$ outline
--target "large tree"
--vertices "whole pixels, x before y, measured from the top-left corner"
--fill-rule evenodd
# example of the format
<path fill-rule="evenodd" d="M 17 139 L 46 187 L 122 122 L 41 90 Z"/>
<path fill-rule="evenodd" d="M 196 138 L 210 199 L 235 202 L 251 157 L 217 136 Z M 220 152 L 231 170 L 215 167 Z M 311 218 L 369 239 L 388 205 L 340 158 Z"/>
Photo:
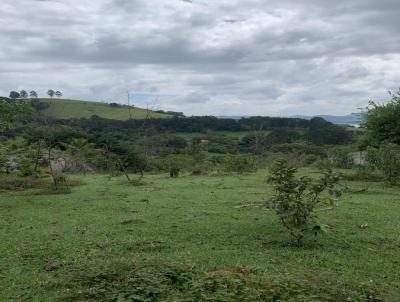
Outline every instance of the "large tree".
<path fill-rule="evenodd" d="M 8 98 L 0 97 L 0 132 L 13 128 L 17 122 L 22 121 L 28 119 L 32 116 L 33 112 L 33 108 L 27 103 L 22 101 L 12 101 Z"/>
<path fill-rule="evenodd" d="M 47 93 L 52 99 L 54 97 L 55 93 L 55 91 L 51 89 L 50 90 L 49 89 Z"/>
<path fill-rule="evenodd" d="M 62 92 L 58 91 L 55 92 L 56 97 L 58 97 L 58 98 L 62 97 L 63 93 L 62 95 Z"/>
<path fill-rule="evenodd" d="M 26 99 L 28 96 L 28 94 L 26 90 L 21 90 L 20 92 L 20 96 L 22 99 Z"/>
<path fill-rule="evenodd" d="M 370 102 L 370 104 L 365 115 L 363 126 L 367 131 L 366 137 L 364 137 L 364 144 L 378 146 L 384 142 L 400 144 L 400 90 L 395 93 L 390 93 L 391 99 L 387 104 L 379 104 L 375 102 Z"/>
<path fill-rule="evenodd" d="M 9 95 L 10 99 L 16 100 L 17 99 L 21 96 L 20 95 L 19 93 L 15 91 L 11 91 Z"/>
<path fill-rule="evenodd" d="M 29 94 L 31 98 L 38 98 L 38 95 L 36 91 L 32 90 L 32 92 L 31 90 Z"/>

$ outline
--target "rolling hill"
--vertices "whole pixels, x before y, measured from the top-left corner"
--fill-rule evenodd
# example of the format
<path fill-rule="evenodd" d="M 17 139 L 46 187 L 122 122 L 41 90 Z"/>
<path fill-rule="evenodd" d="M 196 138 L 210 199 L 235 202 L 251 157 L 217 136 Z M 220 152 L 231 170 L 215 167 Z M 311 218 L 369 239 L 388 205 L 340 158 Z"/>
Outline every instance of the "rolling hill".
<path fill-rule="evenodd" d="M 112 105 L 105 103 L 85 101 L 65 99 L 39 99 L 40 102 L 50 105 L 42 111 L 46 116 L 59 119 L 82 118 L 89 118 L 94 115 L 104 118 L 118 120 L 126 120 L 130 119 L 130 113 L 133 119 L 144 119 L 147 115 L 151 118 L 171 118 L 172 115 L 164 113 L 160 113 L 152 111 L 148 114 L 148 110 L 134 107 L 130 111 L 128 106 L 124 105 Z"/>

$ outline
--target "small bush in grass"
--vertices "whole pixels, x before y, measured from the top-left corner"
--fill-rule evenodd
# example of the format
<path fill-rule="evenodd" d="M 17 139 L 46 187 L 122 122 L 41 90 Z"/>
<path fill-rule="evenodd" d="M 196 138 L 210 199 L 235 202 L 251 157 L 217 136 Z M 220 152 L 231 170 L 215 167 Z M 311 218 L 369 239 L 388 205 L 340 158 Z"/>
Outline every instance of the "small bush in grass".
<path fill-rule="evenodd" d="M 368 148 L 367 150 L 366 159 L 370 167 L 381 170 L 383 173 L 385 180 L 392 185 L 396 185 L 400 183 L 400 146 L 395 144 L 385 144 L 381 145 L 379 149 L 373 148 Z"/>
<path fill-rule="evenodd" d="M 165 160 L 165 166 L 166 170 L 170 173 L 170 177 L 174 178 L 178 177 L 182 169 L 186 168 L 186 167 L 190 166 L 190 158 L 186 155 L 182 155 L 172 154 L 174 155 L 169 155 Z"/>
<path fill-rule="evenodd" d="M 338 168 L 346 169 L 350 169 L 354 165 L 354 161 L 350 151 L 352 151 L 347 148 L 343 147 L 339 147 L 332 149 L 330 156 L 333 165 Z"/>
<path fill-rule="evenodd" d="M 56 173 L 52 175 L 53 180 L 55 188 L 57 189 L 61 187 L 59 186 L 67 186 L 67 176 L 65 174 L 61 173 Z"/>
<path fill-rule="evenodd" d="M 372 182 L 376 182 L 381 181 L 384 179 L 382 174 L 377 171 L 372 169 L 367 166 L 359 166 L 355 171 L 350 174 L 345 174 L 342 176 L 344 180 L 353 181 L 364 181 L 368 182 L 368 181 Z"/>
<path fill-rule="evenodd" d="M 327 159 L 320 159 L 313 163 L 313 166 L 318 169 L 322 171 L 329 170 L 333 168 L 333 166 L 331 162 Z"/>
<path fill-rule="evenodd" d="M 34 165 L 32 160 L 26 157 L 22 157 L 18 159 L 18 164 L 19 174 L 22 176 L 30 176 L 34 175 L 35 169 L 34 170 Z"/>
<path fill-rule="evenodd" d="M 10 174 L 8 175 L 4 175 L 0 176 L 0 190 L 15 191 L 35 188 L 46 189 L 49 185 L 49 181 L 45 179 L 29 176 L 22 177 L 17 175 Z"/>
<path fill-rule="evenodd" d="M 314 154 L 309 154 L 305 156 L 304 157 L 304 164 L 307 166 L 311 165 L 316 162 L 316 161 L 320 159 L 320 157 Z"/>
<path fill-rule="evenodd" d="M 315 235 L 321 231 L 325 231 L 326 227 L 320 223 L 316 212 L 316 208 L 321 205 L 335 206 L 335 199 L 341 195 L 341 191 L 337 189 L 337 184 L 339 180 L 339 175 L 330 170 L 317 180 L 314 181 L 306 176 L 300 177 L 296 177 L 297 169 L 289 167 L 285 161 L 279 161 L 272 167 L 272 174 L 269 180 L 273 186 L 274 194 L 270 201 L 270 206 L 277 214 L 281 223 L 289 232 L 299 245 L 307 233 L 311 233 Z M 320 195 L 326 190 L 330 197 L 324 198 Z"/>
<path fill-rule="evenodd" d="M 8 161 L 7 156 L 0 151 L 0 174 L 3 173 L 7 173 L 9 172 Z"/>
<path fill-rule="evenodd" d="M 225 166 L 226 171 L 231 172 L 243 173 L 248 172 L 252 172 L 256 170 L 254 163 L 250 157 L 251 156 L 241 155 L 227 155 L 224 160 Z"/>

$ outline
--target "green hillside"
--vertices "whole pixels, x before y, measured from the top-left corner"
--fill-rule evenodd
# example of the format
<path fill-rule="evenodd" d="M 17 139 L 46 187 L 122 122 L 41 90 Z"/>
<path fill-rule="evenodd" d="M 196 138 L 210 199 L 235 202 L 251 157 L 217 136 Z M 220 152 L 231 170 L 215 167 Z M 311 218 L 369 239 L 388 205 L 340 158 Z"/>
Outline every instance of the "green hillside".
<path fill-rule="evenodd" d="M 109 104 L 104 103 L 64 99 L 40 99 L 41 102 L 51 105 L 43 111 L 47 116 L 60 119 L 79 118 L 89 118 L 94 115 L 104 118 L 119 120 L 128 120 L 130 117 L 129 107 L 124 105 L 118 106 L 112 106 Z M 131 108 L 131 114 L 133 119 L 144 119 L 148 114 L 147 109 L 135 108 Z M 149 115 L 150 118 L 170 118 L 172 115 L 151 111 Z"/>

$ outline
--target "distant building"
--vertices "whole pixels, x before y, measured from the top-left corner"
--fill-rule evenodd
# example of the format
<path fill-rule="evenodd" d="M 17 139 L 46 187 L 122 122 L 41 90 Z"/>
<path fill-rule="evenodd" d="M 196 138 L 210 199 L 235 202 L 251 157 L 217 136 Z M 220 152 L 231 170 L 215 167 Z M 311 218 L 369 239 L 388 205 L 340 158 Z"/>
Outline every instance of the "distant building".
<path fill-rule="evenodd" d="M 207 145 L 211 142 L 209 140 L 203 139 L 201 141 L 200 139 L 200 144 L 203 145 Z"/>

